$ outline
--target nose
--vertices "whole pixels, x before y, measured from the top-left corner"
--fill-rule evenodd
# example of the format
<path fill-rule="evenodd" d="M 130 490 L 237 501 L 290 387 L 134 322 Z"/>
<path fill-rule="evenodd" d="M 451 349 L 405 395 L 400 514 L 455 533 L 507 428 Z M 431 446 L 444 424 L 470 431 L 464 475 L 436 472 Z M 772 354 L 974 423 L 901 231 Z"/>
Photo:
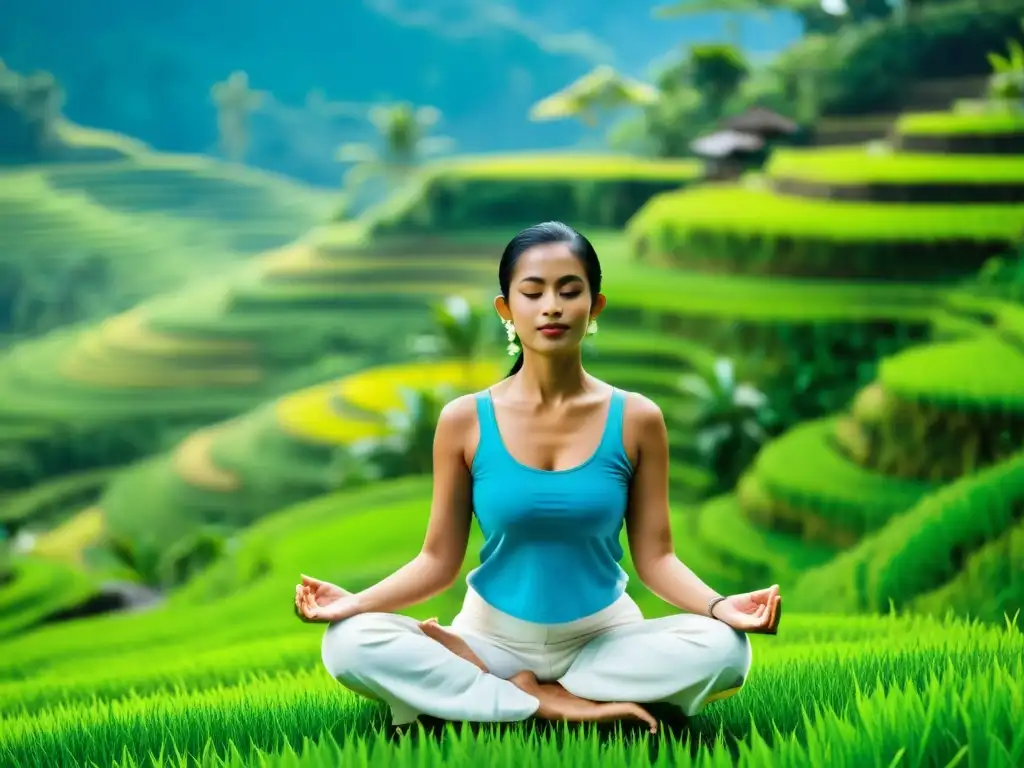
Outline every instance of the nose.
<path fill-rule="evenodd" d="M 562 312 L 557 291 L 548 295 L 543 312 L 544 316 L 560 316 Z"/>

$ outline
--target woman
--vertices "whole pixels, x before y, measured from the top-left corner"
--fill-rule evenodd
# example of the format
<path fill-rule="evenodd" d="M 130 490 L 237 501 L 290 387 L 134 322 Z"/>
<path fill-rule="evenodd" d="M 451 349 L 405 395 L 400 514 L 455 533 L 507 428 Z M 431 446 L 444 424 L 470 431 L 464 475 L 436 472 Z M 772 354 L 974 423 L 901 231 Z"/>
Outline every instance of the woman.
<path fill-rule="evenodd" d="M 455 399 L 444 408 L 436 429 L 433 458 L 434 487 L 428 527 L 421 553 L 394 574 L 358 594 L 304 575 L 295 595 L 296 612 L 305 620 L 330 623 L 322 642 L 322 661 L 332 675 L 349 689 L 389 704 L 395 726 L 411 722 L 422 714 L 451 721 L 504 722 L 538 718 L 575 721 L 644 720 L 654 733 L 658 721 L 640 704 L 664 701 L 692 716 L 710 701 L 737 692 L 752 665 L 748 632 L 776 633 L 780 602 L 778 586 L 728 597 L 718 595 L 676 558 L 669 524 L 667 429 L 659 407 L 642 395 L 623 392 L 585 373 L 581 360 L 581 341 L 605 306 L 598 257 L 588 240 L 565 224 L 549 222 L 523 230 L 506 246 L 499 268 L 500 294 L 494 304 L 509 333 L 511 355 L 516 335 L 523 348 L 508 377 L 488 390 Z M 454 585 L 462 566 L 474 512 L 485 537 L 480 566 L 468 574 L 464 607 L 449 627 L 396 614 Z M 636 574 L 651 591 L 686 613 L 647 621 L 627 594 L 618 535 L 625 524 Z"/>

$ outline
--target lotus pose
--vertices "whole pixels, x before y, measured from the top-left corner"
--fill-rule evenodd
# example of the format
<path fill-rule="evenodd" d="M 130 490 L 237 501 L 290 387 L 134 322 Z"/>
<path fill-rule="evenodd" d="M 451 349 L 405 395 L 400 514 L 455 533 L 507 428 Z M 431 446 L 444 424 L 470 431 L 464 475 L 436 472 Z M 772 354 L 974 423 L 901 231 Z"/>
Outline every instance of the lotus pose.
<path fill-rule="evenodd" d="M 425 540 L 418 555 L 392 575 L 358 594 L 304 575 L 295 590 L 295 609 L 302 620 L 329 623 L 322 640 L 322 660 L 330 674 L 350 690 L 389 704 L 394 726 L 410 723 L 422 715 L 454 721 L 507 722 L 532 718 L 575 721 L 642 720 L 655 732 L 658 722 L 643 705 L 660 701 L 693 716 L 709 702 L 736 692 L 745 683 L 752 661 L 748 632 L 775 634 L 781 611 L 778 586 L 724 597 L 702 582 L 675 554 L 669 522 L 667 429 L 660 407 L 642 395 L 617 389 L 585 372 L 581 357 L 582 341 L 605 306 L 599 260 L 589 240 L 562 223 L 548 222 L 521 231 L 506 247 L 499 266 L 500 293 L 494 305 L 509 334 L 511 354 L 520 353 L 508 377 L 488 389 L 448 402 L 437 423 L 433 453 L 434 490 Z M 449 627 L 396 614 L 453 586 L 462 567 L 474 514 L 484 537 L 479 566 L 467 575 L 464 603 Z M 683 612 L 647 620 L 627 592 L 619 540 L 624 525 L 636 574 L 652 592 Z"/>

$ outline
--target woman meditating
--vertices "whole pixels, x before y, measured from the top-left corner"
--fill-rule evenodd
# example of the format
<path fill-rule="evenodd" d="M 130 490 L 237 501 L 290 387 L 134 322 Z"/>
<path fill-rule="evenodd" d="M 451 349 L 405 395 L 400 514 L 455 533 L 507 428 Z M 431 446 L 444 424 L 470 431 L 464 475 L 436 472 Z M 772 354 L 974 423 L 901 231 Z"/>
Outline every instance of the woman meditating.
<path fill-rule="evenodd" d="M 507 722 L 536 718 L 579 722 L 640 719 L 654 732 L 658 722 L 642 705 L 657 702 L 672 704 L 689 717 L 711 701 L 735 693 L 744 683 L 752 663 L 748 632 L 775 633 L 780 612 L 779 586 L 723 597 L 700 580 L 675 554 L 669 520 L 667 430 L 660 408 L 641 394 L 621 391 L 585 372 L 581 360 L 582 341 L 605 306 L 598 257 L 589 241 L 564 223 L 548 222 L 521 231 L 506 247 L 499 266 L 500 294 L 494 304 L 508 331 L 511 355 L 523 348 L 508 377 L 487 390 L 457 398 L 445 406 L 437 424 L 433 453 L 434 486 L 429 521 L 421 552 L 394 574 L 358 594 L 304 575 L 295 592 L 296 613 L 306 621 L 330 623 L 322 640 L 322 661 L 331 675 L 352 691 L 389 704 L 394 725 L 410 724 L 421 715 L 452 721 Z M 474 513 L 485 539 L 478 567 L 469 573 L 463 607 L 449 627 L 397 614 L 453 586 L 461 572 Z M 627 593 L 619 536 L 624 524 L 637 577 L 654 593 L 684 613 L 647 620 Z"/>

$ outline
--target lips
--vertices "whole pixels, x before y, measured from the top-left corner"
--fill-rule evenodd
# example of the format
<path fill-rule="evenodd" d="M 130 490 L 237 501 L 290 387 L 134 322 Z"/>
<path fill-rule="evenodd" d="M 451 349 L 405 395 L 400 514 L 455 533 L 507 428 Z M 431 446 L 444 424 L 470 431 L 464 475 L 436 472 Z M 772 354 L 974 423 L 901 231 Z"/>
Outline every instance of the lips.
<path fill-rule="evenodd" d="M 561 331 L 568 330 L 569 326 L 562 324 L 547 324 L 540 327 L 539 330 L 544 331 Z"/>

